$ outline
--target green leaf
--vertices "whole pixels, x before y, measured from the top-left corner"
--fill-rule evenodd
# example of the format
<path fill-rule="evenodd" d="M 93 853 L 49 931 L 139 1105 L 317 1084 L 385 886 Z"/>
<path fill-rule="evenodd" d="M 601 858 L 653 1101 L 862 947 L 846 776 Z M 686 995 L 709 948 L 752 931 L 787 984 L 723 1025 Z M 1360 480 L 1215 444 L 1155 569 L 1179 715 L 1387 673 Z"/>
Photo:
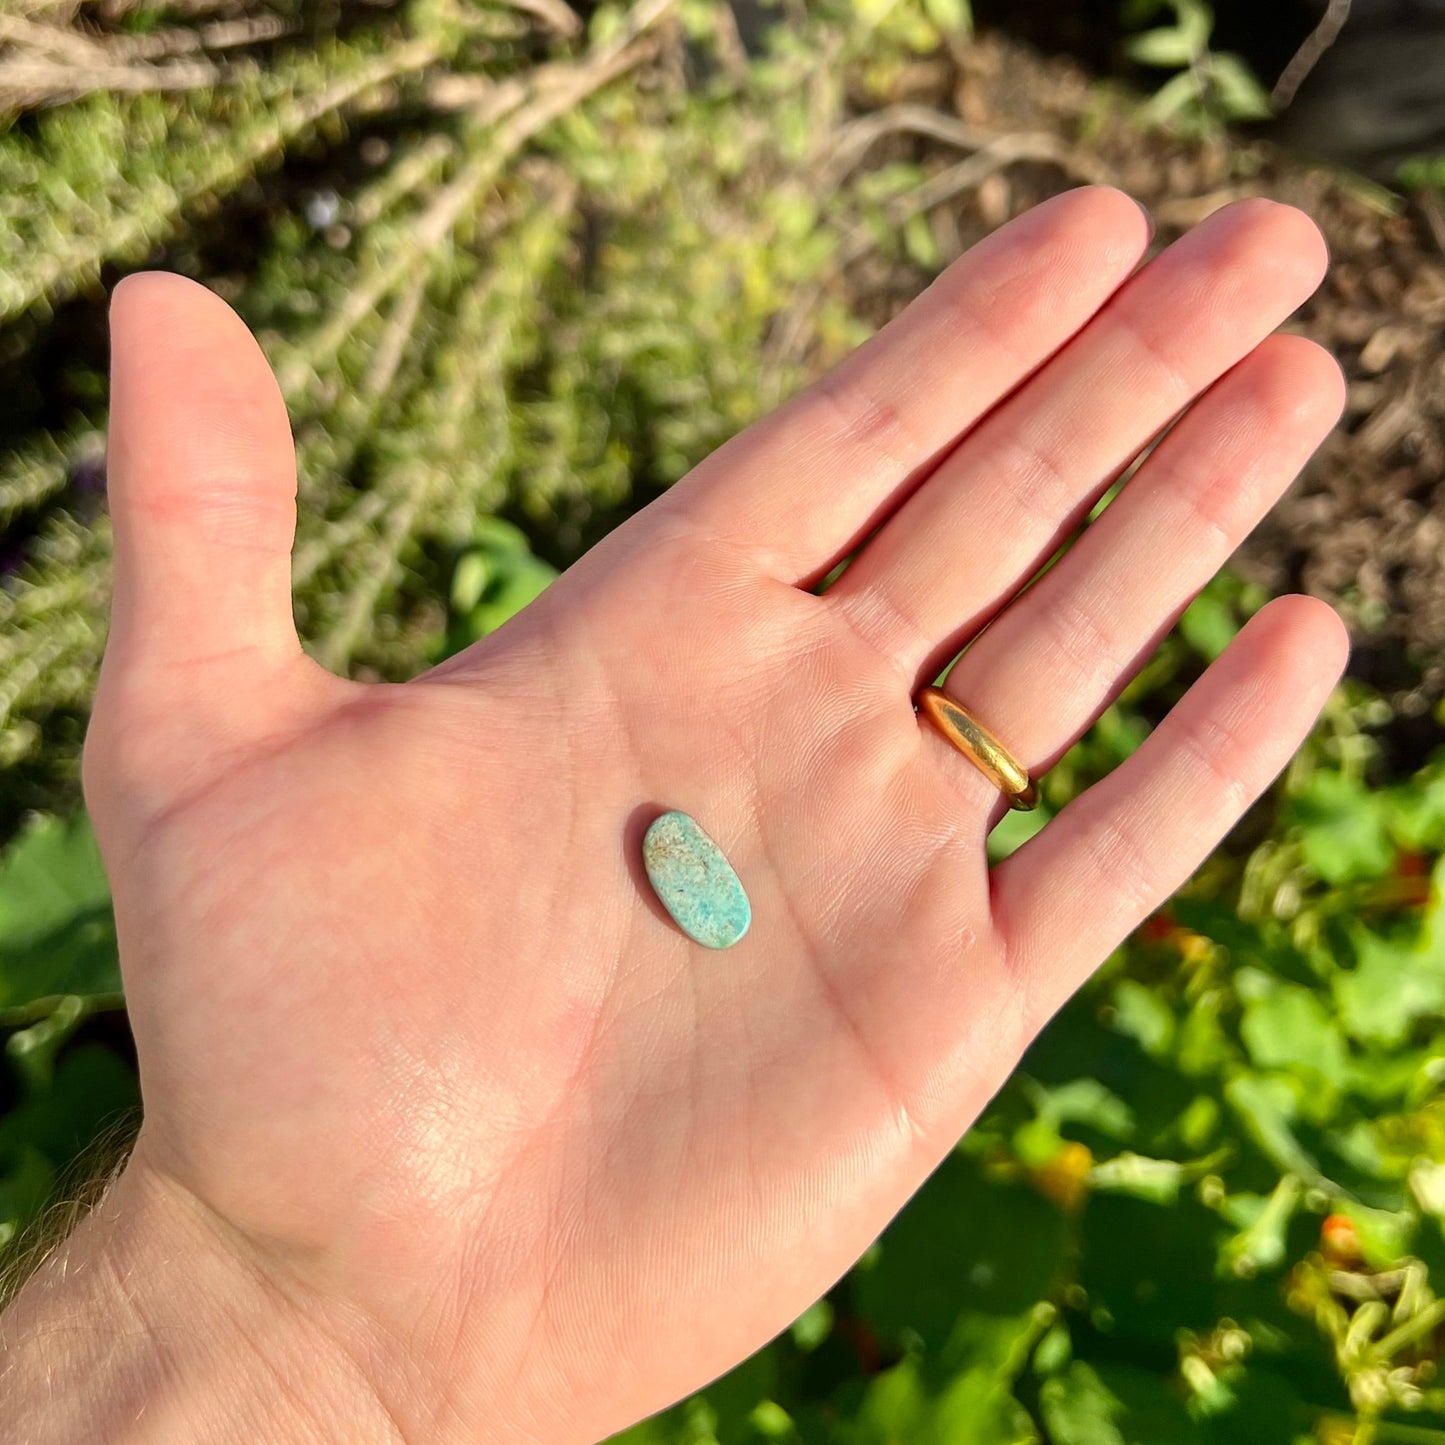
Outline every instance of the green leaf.
<path fill-rule="evenodd" d="M 47 996 L 109 994 L 120 990 L 118 955 L 107 880 L 89 821 L 83 815 L 69 824 L 53 817 L 37 817 L 6 850 L 0 861 L 0 1007 L 16 1007 Z"/>
<path fill-rule="evenodd" d="M 453 571 L 450 593 L 453 622 L 447 641 L 449 652 L 455 652 L 494 631 L 536 599 L 557 577 L 556 569 L 532 553 L 525 533 L 511 524 L 495 517 L 482 517 L 474 527 L 472 544 L 458 559 Z"/>
<path fill-rule="evenodd" d="M 945 35 L 952 34 L 966 37 L 972 35 L 973 23 L 972 9 L 969 0 L 923 0 L 923 9 L 930 21 Z"/>
<path fill-rule="evenodd" d="M 1399 1047 L 1418 1021 L 1445 1011 L 1445 959 L 1430 948 L 1408 948 L 1362 929 L 1357 931 L 1355 952 L 1357 961 L 1353 968 L 1333 971 L 1330 980 L 1335 1002 L 1346 1028 L 1355 1039 L 1389 1048 Z"/>
<path fill-rule="evenodd" d="M 1191 648 L 1207 661 L 1213 662 L 1224 652 L 1239 631 L 1240 623 L 1228 599 L 1215 590 L 1206 590 L 1193 601 L 1178 620 L 1179 631 Z"/>
<path fill-rule="evenodd" d="M 1340 773 L 1321 771 L 1310 776 L 1291 800 L 1291 812 L 1298 826 L 1301 851 L 1305 862 L 1318 877 L 1328 884 L 1379 877 L 1390 871 L 1396 853 L 1388 834 L 1383 801 L 1357 781 Z"/>
<path fill-rule="evenodd" d="M 903 227 L 904 248 L 908 258 L 923 270 L 932 272 L 941 268 L 943 260 L 927 214 L 918 213 L 908 218 Z"/>
<path fill-rule="evenodd" d="M 1274 113 L 1269 94 L 1239 57 L 1229 54 L 1215 54 L 1210 57 L 1209 72 L 1217 99 L 1227 118 L 1237 121 L 1268 119 Z"/>
<path fill-rule="evenodd" d="M 1426 768 L 1400 788 L 1388 794 L 1390 829 L 1396 840 L 1407 849 L 1445 853 L 1445 769 L 1437 765 Z"/>
<path fill-rule="evenodd" d="M 1158 994 L 1132 979 L 1121 979 L 1115 989 L 1113 999 L 1114 1011 L 1113 1024 L 1118 1031 L 1134 1038 L 1145 1051 L 1155 1057 L 1167 1054 L 1174 1040 L 1176 1023 L 1174 1013 Z"/>
<path fill-rule="evenodd" d="M 1128 55 L 1141 64 L 1174 70 L 1188 66 L 1196 53 L 1190 37 L 1181 26 L 1153 30 L 1130 38 L 1125 46 Z"/>
<path fill-rule="evenodd" d="M 957 1153 L 950 1155 L 883 1235 L 874 1264 L 856 1274 L 854 1283 L 860 1309 L 883 1339 L 900 1339 L 906 1332 L 920 1336 L 926 1345 L 943 1348 L 961 1315 L 985 1316 L 1009 1321 L 1010 1338 L 1025 1332 L 1035 1303 L 1048 1297 L 1063 1261 L 1064 1221 L 1058 1209 L 1031 1187 L 987 1180 L 976 1161 Z"/>
<path fill-rule="evenodd" d="M 989 836 L 987 845 L 990 862 L 996 862 L 1014 852 L 1045 827 L 1053 814 L 1044 804 L 1028 812 L 1011 809 L 1004 814 Z"/>
<path fill-rule="evenodd" d="M 1283 1171 L 1297 1173 L 1308 1180 L 1320 1179 L 1318 1162 L 1303 1148 L 1294 1132 L 1293 1125 L 1297 1112 L 1297 1101 L 1289 1083 L 1281 1078 L 1264 1078 L 1241 1071 L 1232 1075 L 1225 1084 L 1225 1097 L 1244 1125 L 1247 1132 L 1270 1160 Z"/>
<path fill-rule="evenodd" d="M 971 1445 L 1036 1445 L 1039 1437 L 1027 1413 L 1009 1391 L 1008 1373 L 989 1363 L 974 1366 L 957 1374 L 942 1392 L 932 1412 L 931 1437 L 939 1445 L 951 1445 L 966 1440 Z"/>
<path fill-rule="evenodd" d="M 1151 119 L 1160 123 L 1188 118 L 1192 111 L 1196 120 L 1200 100 L 1199 81 L 1192 70 L 1183 70 L 1170 78 L 1153 96 L 1144 107 L 1145 114 Z"/>
<path fill-rule="evenodd" d="M 1263 996 L 1248 1003 L 1241 1022 L 1241 1036 L 1256 1066 L 1321 1077 L 1336 1088 L 1344 1086 L 1349 1074 L 1349 1059 L 1344 1039 L 1338 1023 L 1316 993 L 1297 984 L 1277 983 Z"/>
<path fill-rule="evenodd" d="M 1053 1445 L 1204 1445 L 1200 1427 L 1186 1409 L 1183 1393 L 1173 1381 L 1154 1372 L 1125 1364 L 1073 1362 L 1063 1374 L 1044 1382 L 1040 1390 L 1040 1402 Z"/>
<path fill-rule="evenodd" d="M 1180 29 L 1184 32 L 1196 54 L 1206 50 L 1214 27 L 1214 16 L 1211 7 L 1202 0 L 1170 0 L 1178 17 Z"/>

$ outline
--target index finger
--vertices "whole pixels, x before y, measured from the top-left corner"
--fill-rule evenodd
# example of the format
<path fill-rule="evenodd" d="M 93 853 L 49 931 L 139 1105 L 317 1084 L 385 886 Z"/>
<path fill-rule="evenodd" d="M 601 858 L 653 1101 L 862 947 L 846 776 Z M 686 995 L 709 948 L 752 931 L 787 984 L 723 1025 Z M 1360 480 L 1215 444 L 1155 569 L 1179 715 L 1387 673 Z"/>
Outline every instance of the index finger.
<path fill-rule="evenodd" d="M 890 323 L 818 383 L 714 453 L 666 495 L 661 508 L 757 557 L 763 570 L 793 584 L 823 575 L 896 508 L 967 430 L 1077 333 L 1131 274 L 1147 248 L 1151 228 L 1143 209 L 1120 190 L 1090 185 L 1055 197 L 996 231 L 959 259 Z"/>

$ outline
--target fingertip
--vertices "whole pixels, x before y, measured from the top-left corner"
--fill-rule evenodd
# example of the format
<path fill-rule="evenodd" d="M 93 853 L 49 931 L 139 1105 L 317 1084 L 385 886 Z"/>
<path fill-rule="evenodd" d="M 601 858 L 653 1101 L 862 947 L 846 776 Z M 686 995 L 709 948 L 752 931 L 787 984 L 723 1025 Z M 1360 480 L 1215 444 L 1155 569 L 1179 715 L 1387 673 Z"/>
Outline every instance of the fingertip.
<path fill-rule="evenodd" d="M 1332 690 L 1347 666 L 1351 649 L 1351 640 L 1347 627 L 1337 611 L 1324 601 L 1304 594 L 1287 594 L 1271 601 L 1252 619 L 1242 634 L 1271 647 L 1272 651 L 1293 661 L 1297 666 L 1298 678 L 1279 678 L 1282 686 L 1316 684 Z"/>
<path fill-rule="evenodd" d="M 1081 235 L 1106 244 L 1112 253 L 1116 251 L 1131 263 L 1143 255 L 1153 237 L 1155 228 L 1153 218 L 1144 205 L 1119 187 L 1106 184 L 1088 184 L 1065 192 L 1038 210 L 1054 210 L 1064 213 L 1057 217 Z"/>
<path fill-rule="evenodd" d="M 128 352 L 138 343 L 147 351 L 172 355 L 218 344 L 254 346 L 250 332 L 233 308 L 207 286 L 175 272 L 147 271 L 128 274 L 113 286 L 108 310 L 113 354 Z"/>
<path fill-rule="evenodd" d="M 153 313 L 157 308 L 172 309 L 178 306 L 209 306 L 231 311 L 218 296 L 200 283 L 177 273 L 150 270 L 129 273 L 116 282 L 111 291 L 109 311 L 113 331 L 117 324 L 126 327 L 137 315 Z"/>
<path fill-rule="evenodd" d="M 111 651 L 133 670 L 151 659 L 169 666 L 200 657 L 239 654 L 289 657 L 296 646 L 290 595 L 290 553 L 296 522 L 294 449 L 286 406 L 265 356 L 241 319 L 223 299 L 198 283 L 169 272 L 142 272 L 126 277 L 113 288 L 110 304 L 112 356 L 107 443 L 107 483 L 115 553 L 115 587 Z"/>
<path fill-rule="evenodd" d="M 1297 422 L 1305 425 L 1313 437 L 1320 438 L 1337 423 L 1347 403 L 1347 379 L 1335 355 L 1307 337 L 1279 332 L 1266 339 L 1246 361 L 1252 383 L 1262 389 L 1274 436 L 1281 435 Z"/>
<path fill-rule="evenodd" d="M 254 336 L 230 305 L 206 286 L 173 272 L 149 271 L 128 274 L 112 288 L 109 312 L 111 340 L 110 436 L 113 472 L 154 495 L 175 490 L 195 496 L 209 477 L 290 475 L 294 465 L 289 419 L 273 373 Z M 132 457 L 145 456 L 147 477 L 133 476 Z M 285 489 L 294 492 L 294 474 Z"/>
<path fill-rule="evenodd" d="M 1237 236 L 1259 256 L 1268 258 L 1273 264 L 1284 264 L 1309 279 L 1310 291 L 1317 287 L 1330 265 L 1328 247 L 1321 229 L 1309 215 L 1297 207 L 1257 195 L 1234 202 L 1214 214 L 1204 225 L 1224 227 L 1231 236 Z"/>

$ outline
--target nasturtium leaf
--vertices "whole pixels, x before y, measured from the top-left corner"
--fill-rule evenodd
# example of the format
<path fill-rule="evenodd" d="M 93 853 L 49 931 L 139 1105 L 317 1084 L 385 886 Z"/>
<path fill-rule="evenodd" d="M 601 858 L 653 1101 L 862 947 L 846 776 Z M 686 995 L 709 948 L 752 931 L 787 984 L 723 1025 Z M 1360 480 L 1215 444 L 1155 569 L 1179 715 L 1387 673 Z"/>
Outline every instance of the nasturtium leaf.
<path fill-rule="evenodd" d="M 929 1395 L 917 1361 L 910 1358 L 874 1378 L 868 1386 L 857 1414 L 857 1422 L 862 1429 L 848 1433 L 862 1445 L 886 1445 L 892 1441 L 917 1440 L 928 1411 Z"/>
<path fill-rule="evenodd" d="M 1040 1402 L 1052 1445 L 1203 1445 L 1204 1438 L 1199 1425 L 1188 1412 L 1182 1386 L 1175 1380 L 1144 1369 L 1107 1361 L 1092 1365 L 1078 1359 L 1060 1375 L 1044 1382 L 1040 1391 Z"/>
<path fill-rule="evenodd" d="M 1418 1226 L 1418 1218 L 1409 1210 L 1390 1210 L 1374 1209 L 1353 1201 L 1341 1201 L 1337 1211 L 1348 1217 L 1355 1225 L 1355 1233 L 1367 1262 L 1374 1268 L 1387 1269 L 1396 1265 L 1410 1250 L 1412 1240 Z"/>
<path fill-rule="evenodd" d="M 1010 1393 L 1008 1374 L 993 1365 L 979 1365 L 965 1370 L 954 1376 L 940 1394 L 931 1412 L 927 1437 L 919 1440 L 920 1445 L 953 1445 L 966 1440 L 971 1445 L 1035 1445 L 1040 1438 L 1028 1414 Z"/>
<path fill-rule="evenodd" d="M 1319 771 L 1310 776 L 1291 800 L 1290 810 L 1297 827 L 1301 854 L 1307 866 L 1327 884 L 1379 877 L 1390 871 L 1396 853 L 1387 831 L 1384 801 L 1361 782 L 1338 772 Z"/>
<path fill-rule="evenodd" d="M 1123 1406 L 1102 1383 L 1095 1369 L 1086 1362 L 1076 1360 L 1061 1374 L 1045 1381 L 1040 1390 L 1041 1412 L 1052 1441 L 1059 1445 L 1131 1445 L 1116 1422 L 1123 1413 Z"/>
<path fill-rule="evenodd" d="M 1437 765 L 1424 770 L 1405 784 L 1386 795 L 1388 807 L 1387 821 L 1392 834 L 1401 845 L 1409 849 L 1432 852 L 1445 851 L 1445 769 Z"/>
<path fill-rule="evenodd" d="M 1392 1049 L 1401 1045 L 1417 1021 L 1437 1015 L 1445 1008 L 1445 959 L 1430 948 L 1414 947 L 1359 929 L 1356 934 L 1355 967 L 1334 971 L 1330 982 L 1339 1015 L 1349 1033 L 1358 1040 Z"/>
<path fill-rule="evenodd" d="M 1033 1305 L 1051 1295 L 1064 1260 L 1065 1228 L 1063 1216 L 1051 1202 L 1029 1185 L 989 1181 L 975 1160 L 954 1152 L 944 1162 L 883 1235 L 876 1264 L 854 1277 L 858 1308 L 881 1338 L 894 1341 L 908 1334 L 919 1336 L 927 1348 L 942 1349 L 964 1313 L 1010 1319 L 1014 1333 L 1026 1330 Z"/>
<path fill-rule="evenodd" d="M 44 815 L 33 820 L 0 856 L 0 1010 L 54 995 L 111 993 L 120 989 L 119 964 L 108 884 L 90 823 L 83 815 L 70 823 Z"/>
<path fill-rule="evenodd" d="M 1279 983 L 1246 1005 L 1240 1027 L 1242 1037 L 1254 1063 L 1260 1068 L 1288 1070 L 1308 1078 L 1316 1076 L 1338 1089 L 1346 1083 L 1349 1075 L 1349 1055 L 1338 1023 L 1317 993 L 1293 983 Z"/>
<path fill-rule="evenodd" d="M 1173 1041 L 1176 1023 L 1174 1013 L 1157 991 L 1151 990 L 1133 979 L 1124 978 L 1116 985 L 1113 997 L 1114 1014 L 1113 1025 L 1120 1032 L 1134 1038 L 1146 1052 L 1156 1057 L 1167 1052 Z"/>

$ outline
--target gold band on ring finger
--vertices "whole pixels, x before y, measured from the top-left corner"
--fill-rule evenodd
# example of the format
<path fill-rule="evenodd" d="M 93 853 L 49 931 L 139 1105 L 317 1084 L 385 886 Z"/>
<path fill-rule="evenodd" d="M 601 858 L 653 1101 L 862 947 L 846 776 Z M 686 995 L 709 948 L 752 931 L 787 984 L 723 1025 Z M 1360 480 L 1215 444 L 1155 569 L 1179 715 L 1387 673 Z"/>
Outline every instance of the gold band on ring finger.
<path fill-rule="evenodd" d="M 1037 784 L 1004 745 L 965 708 L 938 688 L 929 686 L 923 689 L 918 698 L 918 712 L 929 720 L 945 739 L 967 758 L 1006 795 L 1012 808 L 1022 811 L 1032 810 L 1038 802 Z"/>

